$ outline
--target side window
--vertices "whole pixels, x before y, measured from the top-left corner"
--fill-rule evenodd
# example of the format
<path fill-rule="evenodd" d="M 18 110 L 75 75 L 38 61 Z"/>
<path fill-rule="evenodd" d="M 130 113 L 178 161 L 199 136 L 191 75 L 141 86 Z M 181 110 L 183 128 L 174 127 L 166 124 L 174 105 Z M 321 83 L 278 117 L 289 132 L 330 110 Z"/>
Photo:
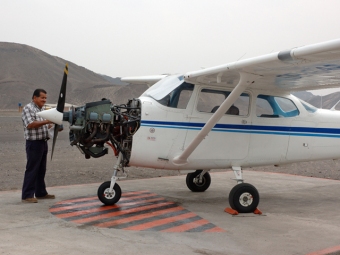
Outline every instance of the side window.
<path fill-rule="evenodd" d="M 206 89 L 202 89 L 199 96 L 197 107 L 198 112 L 214 113 L 229 95 L 230 93 L 229 91 L 225 91 Z M 225 114 L 234 115 L 247 116 L 249 112 L 249 96 L 247 93 L 243 93 L 236 101 L 226 112 Z"/>
<path fill-rule="evenodd" d="M 184 83 L 172 91 L 162 99 L 158 100 L 159 103 L 165 106 L 173 108 L 184 109 L 186 108 L 193 91 L 195 85 L 184 82 Z"/>
<path fill-rule="evenodd" d="M 210 113 L 216 111 L 215 106 L 220 105 L 221 105 L 226 97 L 224 93 L 219 91 L 215 91 L 211 90 L 203 89 L 200 94 L 197 106 L 197 110 L 200 112 L 205 112 Z"/>
<path fill-rule="evenodd" d="M 299 115 L 299 111 L 294 103 L 290 99 L 282 97 L 271 96 L 265 95 L 258 95 L 256 102 L 256 115 L 259 117 L 273 118 L 286 117 L 292 117 L 297 116 Z"/>

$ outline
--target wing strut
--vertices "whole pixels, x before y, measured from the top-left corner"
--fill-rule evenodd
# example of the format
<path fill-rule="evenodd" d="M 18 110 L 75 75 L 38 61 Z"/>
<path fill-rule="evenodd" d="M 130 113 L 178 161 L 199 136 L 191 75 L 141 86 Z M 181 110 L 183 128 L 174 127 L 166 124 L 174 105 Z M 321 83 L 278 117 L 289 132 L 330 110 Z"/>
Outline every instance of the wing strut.
<path fill-rule="evenodd" d="M 224 101 L 215 113 L 211 117 L 204 126 L 199 132 L 198 134 L 189 145 L 183 152 L 182 154 L 173 158 L 173 163 L 176 165 L 184 165 L 188 163 L 188 158 L 197 147 L 208 134 L 225 113 L 231 106 L 239 97 L 245 90 L 249 85 L 255 82 L 255 80 L 260 77 L 257 75 L 241 72 L 240 73 L 240 79 L 238 83 L 230 94 Z"/>

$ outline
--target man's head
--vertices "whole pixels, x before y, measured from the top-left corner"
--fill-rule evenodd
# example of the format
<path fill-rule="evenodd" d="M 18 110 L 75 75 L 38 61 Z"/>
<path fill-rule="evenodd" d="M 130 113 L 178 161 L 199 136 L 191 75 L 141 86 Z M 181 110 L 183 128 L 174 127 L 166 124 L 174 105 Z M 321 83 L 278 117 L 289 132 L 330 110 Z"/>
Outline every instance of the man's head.
<path fill-rule="evenodd" d="M 36 89 L 33 94 L 32 98 L 34 103 L 40 108 L 41 108 L 45 105 L 47 97 L 47 92 L 43 89 Z"/>

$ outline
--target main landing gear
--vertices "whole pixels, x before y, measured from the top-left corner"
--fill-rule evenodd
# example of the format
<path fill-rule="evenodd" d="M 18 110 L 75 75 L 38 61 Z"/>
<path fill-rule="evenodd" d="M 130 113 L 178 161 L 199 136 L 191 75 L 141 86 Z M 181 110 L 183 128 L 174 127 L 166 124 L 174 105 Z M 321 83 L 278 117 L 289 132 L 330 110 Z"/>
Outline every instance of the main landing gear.
<path fill-rule="evenodd" d="M 229 194 L 229 203 L 232 209 L 233 209 L 240 213 L 250 213 L 254 212 L 257 208 L 260 199 L 259 194 L 257 190 L 253 185 L 246 183 L 243 182 L 242 175 L 242 171 L 241 167 L 232 167 L 232 171 L 233 170 L 238 184 L 232 188 L 232 189 Z"/>
<path fill-rule="evenodd" d="M 208 189 L 211 183 L 211 178 L 209 173 L 208 170 L 196 170 L 195 172 L 187 174 L 186 181 L 187 186 L 191 191 L 196 192 L 203 192 Z"/>
<path fill-rule="evenodd" d="M 232 188 L 229 194 L 229 203 L 232 209 L 240 213 L 250 213 L 254 212 L 257 208 L 260 199 L 259 194 L 257 190 L 253 185 L 243 182 L 242 175 L 242 171 L 241 167 L 232 167 L 238 184 Z M 187 174 L 186 181 L 187 186 L 191 191 L 196 192 L 202 192 L 208 189 L 210 185 L 211 181 L 210 175 L 207 170 L 196 170 L 195 172 Z"/>

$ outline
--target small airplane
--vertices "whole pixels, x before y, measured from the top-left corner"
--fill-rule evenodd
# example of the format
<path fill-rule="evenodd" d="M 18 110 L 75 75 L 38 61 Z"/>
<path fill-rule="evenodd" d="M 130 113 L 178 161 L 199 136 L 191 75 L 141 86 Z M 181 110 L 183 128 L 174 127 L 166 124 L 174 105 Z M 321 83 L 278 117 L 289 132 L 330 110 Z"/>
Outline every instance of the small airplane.
<path fill-rule="evenodd" d="M 232 169 L 237 183 L 229 192 L 229 203 L 232 209 L 242 213 L 253 212 L 258 206 L 260 199 L 259 193 L 253 185 L 244 182 L 241 168 L 268 165 L 277 165 L 305 161 L 340 158 L 340 112 L 316 108 L 292 95 L 293 91 L 300 91 L 340 87 L 340 39 L 330 41 L 295 48 L 183 74 L 134 77 L 124 77 L 122 81 L 138 84 L 148 84 L 149 88 L 138 98 L 129 99 L 126 104 L 116 105 L 106 99 L 95 102 L 91 102 L 63 113 L 65 98 L 68 69 L 66 65 L 57 108 L 41 112 L 41 116 L 59 125 L 64 121 L 70 121 L 70 144 L 76 146 L 88 158 L 98 158 L 108 153 L 108 147 L 112 148 L 117 159 L 111 180 L 103 183 L 98 189 L 98 198 L 106 205 L 116 204 L 121 196 L 121 189 L 117 182 L 119 172 L 124 172 L 124 167 L 133 166 L 169 170 L 179 170 L 187 174 L 186 185 L 192 192 L 204 192 L 211 184 L 210 169 Z M 56 139 L 56 133 L 53 139 L 52 156 Z"/>

